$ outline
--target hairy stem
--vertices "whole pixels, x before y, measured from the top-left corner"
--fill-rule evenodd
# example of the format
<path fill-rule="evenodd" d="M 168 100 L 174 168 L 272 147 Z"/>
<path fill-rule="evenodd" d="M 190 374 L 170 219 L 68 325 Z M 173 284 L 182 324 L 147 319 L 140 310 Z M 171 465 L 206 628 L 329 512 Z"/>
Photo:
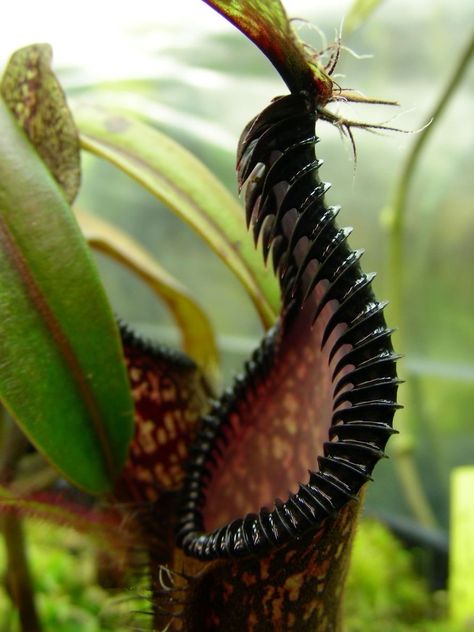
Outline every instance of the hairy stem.
<path fill-rule="evenodd" d="M 36 609 L 33 589 L 25 546 L 24 532 L 21 518 L 14 514 L 3 516 L 3 528 L 7 558 L 7 566 L 6 581 L 9 593 L 18 610 L 21 628 L 22 632 L 41 632 L 41 626 Z"/>
<path fill-rule="evenodd" d="M 404 330 L 403 294 L 405 285 L 404 240 L 408 196 L 422 151 L 464 76 L 474 51 L 474 37 L 471 36 L 433 110 L 426 120 L 426 125 L 416 138 L 404 164 L 396 187 L 392 205 L 392 221 L 390 229 L 389 244 L 390 253 L 391 305 L 392 319 Z M 425 493 L 413 458 L 406 415 L 400 414 L 397 423 L 404 426 L 403 431 L 407 438 L 406 443 L 395 450 L 396 467 L 408 504 L 420 523 L 427 527 L 436 526 L 436 519 Z M 399 335 L 400 347 L 404 347 Z"/>
<path fill-rule="evenodd" d="M 25 539 L 22 520 L 16 513 L 3 516 L 2 524 L 7 561 L 5 581 L 8 592 L 19 613 L 20 624 L 22 632 L 41 632 L 41 627 L 36 608 L 33 588 L 26 551 Z M 28 441 L 14 421 L 0 408 L 0 414 L 4 420 L 5 432 L 1 446 L 0 461 L 0 484 L 7 484 L 14 480 L 16 466 L 28 447 Z"/>

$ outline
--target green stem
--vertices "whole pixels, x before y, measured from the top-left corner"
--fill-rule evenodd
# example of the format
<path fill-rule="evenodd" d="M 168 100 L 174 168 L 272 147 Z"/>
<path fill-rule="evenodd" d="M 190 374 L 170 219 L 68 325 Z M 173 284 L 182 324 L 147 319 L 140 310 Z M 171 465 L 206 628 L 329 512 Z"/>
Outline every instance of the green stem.
<path fill-rule="evenodd" d="M 392 205 L 392 221 L 389 235 L 391 294 L 391 309 L 392 319 L 404 330 L 403 322 L 404 318 L 403 295 L 405 285 L 404 240 L 408 196 L 419 161 L 420 155 L 435 127 L 441 118 L 464 75 L 474 51 L 474 36 L 471 37 L 452 74 L 426 123 L 424 128 L 418 135 L 407 157 L 397 184 Z M 404 426 L 403 431 L 407 437 L 406 444 L 395 451 L 396 466 L 407 501 L 413 513 L 424 526 L 431 527 L 436 524 L 436 519 L 424 492 L 412 455 L 411 443 L 408 432 L 406 416 L 400 415 L 397 421 Z M 398 336 L 403 351 L 403 343 Z"/>
<path fill-rule="evenodd" d="M 402 315 L 401 302 L 403 283 L 403 238 L 404 234 L 408 195 L 416 169 L 420 155 L 428 140 L 440 119 L 463 77 L 474 51 L 474 36 L 471 37 L 458 62 L 433 111 L 426 121 L 424 129 L 418 134 L 404 165 L 396 189 L 392 206 L 392 220 L 390 240 L 391 264 L 392 280 L 399 278 L 399 283 L 393 298 L 392 312 L 396 311 L 397 315 Z"/>

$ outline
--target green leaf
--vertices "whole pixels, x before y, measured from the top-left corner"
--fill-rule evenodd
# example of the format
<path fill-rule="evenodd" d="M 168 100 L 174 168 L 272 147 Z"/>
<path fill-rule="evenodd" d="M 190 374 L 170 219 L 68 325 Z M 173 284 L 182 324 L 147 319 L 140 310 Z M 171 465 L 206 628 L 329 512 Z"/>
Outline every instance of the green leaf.
<path fill-rule="evenodd" d="M 279 292 L 276 280 L 270 270 L 265 268 L 246 230 L 242 209 L 236 200 L 202 163 L 174 141 L 152 127 L 121 114 L 112 113 L 106 109 L 73 102 L 73 113 L 80 132 L 82 147 L 114 164 L 141 184 L 179 216 L 192 226 L 237 276 L 247 291 L 266 327 L 273 323 L 279 310 Z"/>
<path fill-rule="evenodd" d="M 203 0 L 210 6 L 226 18 L 252 41 L 267 57 L 276 68 L 291 91 L 314 90 L 323 104 L 328 101 L 332 93 L 332 81 L 323 68 L 317 61 L 316 55 L 310 57 L 305 48 L 302 41 L 298 38 L 287 16 L 284 8 L 280 0 Z"/>
<path fill-rule="evenodd" d="M 66 102 L 65 96 L 60 84 L 51 69 L 52 50 L 48 44 L 35 44 L 16 51 L 12 56 L 5 71 L 0 88 L 2 97 L 64 191 L 69 202 L 73 201 L 78 192 L 80 184 L 80 150 L 77 130 Z"/>
<path fill-rule="evenodd" d="M 0 98 L 0 126 L 2 142 L 0 146 L 0 399 L 28 437 L 68 479 L 90 492 L 99 493 L 111 489 L 123 466 L 133 431 L 132 403 L 117 328 L 86 244 L 60 189 Z"/>
<path fill-rule="evenodd" d="M 371 14 L 384 0 L 354 0 L 344 21 L 344 33 L 347 35 L 358 28 L 368 19 Z"/>
<path fill-rule="evenodd" d="M 150 254 L 132 238 L 114 226 L 85 211 L 77 211 L 76 215 L 83 233 L 91 246 L 120 262 L 143 279 L 150 287 L 166 304 L 180 329 L 183 349 L 204 371 L 213 384 L 219 381 L 219 356 L 213 328 L 205 312 L 195 301 L 183 285 L 162 268 Z"/>

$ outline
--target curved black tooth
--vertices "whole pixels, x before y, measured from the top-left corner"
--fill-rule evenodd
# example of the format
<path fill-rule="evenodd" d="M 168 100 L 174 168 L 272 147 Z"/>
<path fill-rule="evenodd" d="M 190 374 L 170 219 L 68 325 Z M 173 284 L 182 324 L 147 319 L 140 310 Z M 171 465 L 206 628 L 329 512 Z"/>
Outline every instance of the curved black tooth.
<path fill-rule="evenodd" d="M 315 199 L 322 198 L 324 194 L 324 188 L 319 181 L 317 177 L 317 173 L 323 161 L 315 159 L 306 165 L 293 177 L 289 179 L 289 186 L 286 193 L 280 201 L 276 215 L 277 223 L 280 223 L 286 212 L 292 208 L 303 209 L 309 198 L 313 195 Z M 316 193 L 319 192 L 319 197 Z"/>
<path fill-rule="evenodd" d="M 385 320 L 382 312 L 388 303 L 387 301 L 380 301 L 372 300 L 348 323 L 348 328 L 335 342 L 330 352 L 329 359 L 331 361 L 337 351 L 345 344 L 355 345 L 362 338 L 369 334 L 372 328 L 381 326 L 385 328 Z M 340 313 L 336 312 L 331 318 L 326 326 L 323 336 L 323 347 L 327 341 L 335 327 L 342 322 Z"/>
<path fill-rule="evenodd" d="M 291 538 L 297 537 L 298 533 L 295 522 L 294 518 L 288 510 L 285 503 L 278 498 L 275 501 L 275 513 L 281 523 L 288 534 Z"/>
<path fill-rule="evenodd" d="M 288 251 L 292 253 L 300 239 L 310 234 L 321 212 L 321 207 L 314 203 L 307 203 L 304 207 L 299 209 L 299 215 L 296 221 L 291 235 L 288 241 Z M 324 193 L 321 193 L 321 185 L 317 184 L 312 191 L 309 197 L 313 202 L 320 201 L 322 206 Z"/>
<path fill-rule="evenodd" d="M 351 348 L 343 357 L 338 364 L 351 364 L 355 361 L 359 364 L 366 359 L 387 348 L 391 349 L 390 337 L 394 330 L 381 325 L 365 337 L 352 344 Z"/>
<path fill-rule="evenodd" d="M 329 438 L 333 440 L 336 436 L 339 442 L 351 441 L 366 444 L 375 445 L 379 450 L 384 450 L 387 442 L 391 435 L 398 433 L 390 424 L 377 422 L 350 422 L 342 423 L 332 426 L 329 431 Z"/>
<path fill-rule="evenodd" d="M 261 526 L 259 522 L 258 514 L 251 513 L 245 516 L 242 526 L 242 530 L 244 541 L 248 550 L 252 550 L 258 553 L 261 550 L 265 547 L 267 540 L 261 529 Z"/>
<path fill-rule="evenodd" d="M 275 524 L 273 513 L 269 511 L 266 507 L 265 507 L 260 510 L 258 517 L 259 525 L 263 533 L 269 542 L 276 544 L 278 541 L 278 530 Z"/>
<path fill-rule="evenodd" d="M 313 508 L 311 506 L 301 495 L 297 494 L 291 494 L 287 503 L 294 508 L 292 509 L 302 517 L 303 523 L 309 526 L 315 523 L 316 515 Z"/>
<path fill-rule="evenodd" d="M 338 459 L 331 457 L 319 456 L 318 461 L 321 470 L 340 481 L 344 485 L 355 495 L 364 484 L 372 479 L 371 474 L 346 459 Z"/>
<path fill-rule="evenodd" d="M 338 310 L 342 313 L 349 313 L 349 318 L 351 309 L 357 299 L 363 301 L 363 297 L 357 296 L 368 290 L 371 293 L 370 286 L 377 273 L 368 273 L 366 274 L 361 274 L 353 283 L 349 291 L 342 298 Z M 328 290 L 320 302 L 312 319 L 313 325 L 316 320 L 327 303 L 334 298 L 339 299 L 337 295 L 337 288 L 333 284 Z"/>
<path fill-rule="evenodd" d="M 279 236 L 274 239 L 272 246 L 272 261 L 274 273 L 277 273 L 278 268 L 282 259 L 282 258 L 286 251 L 286 240 L 283 236 Z"/>
<path fill-rule="evenodd" d="M 353 493 L 346 483 L 341 479 L 333 474 L 327 475 L 324 464 L 326 457 L 318 456 L 319 472 L 312 472 L 310 479 L 310 484 L 312 488 L 317 488 L 319 493 L 327 498 L 331 508 L 330 513 L 337 511 L 337 507 L 345 503 L 347 500 L 355 498 Z"/>
<path fill-rule="evenodd" d="M 360 367 L 364 366 L 366 362 L 370 362 L 372 360 L 377 361 L 382 357 L 390 357 L 394 360 L 399 358 L 392 357 L 390 343 L 387 348 L 387 340 L 390 342 L 385 330 L 382 330 L 379 334 L 375 333 L 374 335 L 369 337 L 353 346 L 337 363 L 333 373 L 334 378 L 342 368 L 348 365 L 352 365 Z"/>
<path fill-rule="evenodd" d="M 272 237 L 273 229 L 276 223 L 276 218 L 273 216 L 269 216 L 268 220 L 264 224 L 262 232 L 262 251 L 263 255 L 264 263 L 267 264 L 268 255 L 270 251 L 272 243 Z"/>
<path fill-rule="evenodd" d="M 274 150 L 275 154 L 275 158 L 269 165 L 267 162 L 267 170 L 262 185 L 262 196 L 265 198 L 274 186 L 283 181 L 289 182 L 296 176 L 288 176 L 288 162 L 290 161 L 295 175 L 308 168 L 308 162 L 313 163 L 318 163 L 314 159 L 314 143 L 315 137 L 312 135 L 307 138 L 300 140 L 285 148 L 277 148 Z"/>
<path fill-rule="evenodd" d="M 285 281 L 281 281 L 282 293 L 282 299 L 283 305 L 287 308 L 291 305 L 295 305 L 296 308 L 296 303 L 294 299 L 296 279 L 296 272 L 294 267 L 290 266 L 287 270 L 284 280 Z"/>
<path fill-rule="evenodd" d="M 258 163 L 253 170 L 245 185 L 245 191 L 244 195 L 246 212 L 247 227 L 253 215 L 258 212 L 257 200 L 260 194 L 266 169 L 265 165 L 262 163 Z"/>
<path fill-rule="evenodd" d="M 391 422 L 395 411 L 401 406 L 390 400 L 377 400 L 379 401 L 363 402 L 335 411 L 332 420 L 333 425 L 341 421 L 343 422 L 361 420 L 370 421 L 375 421 L 382 420 L 386 422 Z"/>
<path fill-rule="evenodd" d="M 324 443 L 324 447 L 325 455 L 334 457 L 345 458 L 356 463 L 366 466 L 375 461 L 386 457 L 384 451 L 377 446 L 372 445 L 366 442 L 353 441 L 345 439 L 347 440 L 335 442 L 328 441 Z"/>
<path fill-rule="evenodd" d="M 357 495 L 358 490 L 353 490 L 351 486 L 335 473 L 329 473 L 326 463 L 330 458 L 322 456 L 318 458 L 318 463 L 321 469 L 320 476 L 320 484 L 323 484 L 324 489 L 334 497 L 334 495 L 339 498 L 338 502 L 344 502 L 347 500 L 358 500 Z"/>
<path fill-rule="evenodd" d="M 314 131 L 314 124 L 308 126 L 307 117 L 299 113 L 275 122 L 271 124 L 264 129 L 259 136 L 250 142 L 242 154 L 237 160 L 237 170 L 239 178 L 239 182 L 245 182 L 251 171 L 251 165 L 260 162 L 264 162 L 270 152 L 274 149 L 285 149 L 289 146 L 294 144 L 296 139 L 301 140 L 310 136 Z M 275 135 L 278 135 L 278 146 L 274 141 Z M 282 135 L 281 131 L 286 132 Z"/>
<path fill-rule="evenodd" d="M 238 192 L 240 193 L 243 186 L 252 171 L 254 165 L 258 162 L 263 162 L 263 160 L 259 160 L 254 152 L 254 150 L 260 139 L 254 139 L 248 144 L 239 160 L 237 165 L 238 181 Z"/>
<path fill-rule="evenodd" d="M 349 236 L 351 228 L 340 230 L 332 248 L 317 271 L 308 287 L 303 301 L 306 301 L 313 290 L 321 280 L 328 280 L 331 285 L 339 284 L 340 290 L 340 294 L 344 294 L 345 291 L 342 286 L 342 279 L 350 274 L 354 274 L 354 269 L 358 264 L 360 258 L 364 251 L 362 250 L 350 251 L 348 255 L 341 261 L 341 255 L 344 250 L 347 250 L 346 239 Z M 321 347 L 322 348 L 328 338 L 323 337 Z"/>
<path fill-rule="evenodd" d="M 336 408 L 343 403 L 346 402 L 353 404 L 370 399 L 386 399 L 395 401 L 400 380 L 394 378 L 386 380 L 375 380 L 371 382 L 363 384 L 352 389 L 344 391 L 337 396 L 334 401 L 334 408 Z"/>
<path fill-rule="evenodd" d="M 302 277 L 310 261 L 315 260 L 319 262 L 318 256 L 320 255 L 321 249 L 321 241 L 327 227 L 331 225 L 340 210 L 340 206 L 330 206 L 323 214 L 320 218 L 315 227 L 308 237 L 311 242 L 310 248 L 300 264 L 298 266 L 298 270 L 296 280 L 295 279 L 296 286 L 300 286 Z"/>
<path fill-rule="evenodd" d="M 352 231 L 352 227 L 347 227 L 338 230 L 327 245 L 321 255 L 321 261 L 317 271 L 309 283 L 303 298 L 303 303 L 305 303 L 316 286 L 321 280 L 326 279 L 330 281 L 329 274 L 331 259 L 341 246 L 345 246 L 345 242 Z M 332 286 L 336 284 L 337 279 L 330 284 L 327 291 L 330 291 Z"/>
<path fill-rule="evenodd" d="M 393 377 L 397 377 L 396 368 L 396 361 L 402 356 L 394 353 L 388 353 L 384 351 L 362 365 L 356 367 L 345 374 L 338 379 L 334 388 L 334 394 L 337 395 L 347 384 L 355 385 L 359 383 L 379 378 L 382 370 L 386 376 Z M 341 366 L 337 367 L 333 374 L 332 379 L 335 380 L 338 372 L 347 365 L 341 362 Z"/>
<path fill-rule="evenodd" d="M 322 494 L 317 487 L 307 484 L 300 484 L 298 494 L 303 496 L 311 507 L 320 520 L 331 514 L 333 511 L 333 506 L 326 495 Z"/>

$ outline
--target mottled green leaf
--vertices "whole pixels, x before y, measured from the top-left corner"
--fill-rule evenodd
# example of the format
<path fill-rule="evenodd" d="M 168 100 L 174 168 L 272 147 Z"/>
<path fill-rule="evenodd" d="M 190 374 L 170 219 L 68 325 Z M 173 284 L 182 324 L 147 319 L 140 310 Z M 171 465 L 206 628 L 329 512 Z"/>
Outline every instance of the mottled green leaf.
<path fill-rule="evenodd" d="M 0 399 L 28 437 L 68 479 L 88 491 L 98 493 L 111 489 L 124 464 L 133 431 L 132 403 L 117 328 L 89 251 L 61 190 L 2 100 L 0 99 L 0 312 Z"/>
<path fill-rule="evenodd" d="M 268 58 L 278 71 L 291 91 L 308 90 L 314 89 L 321 102 L 326 102 L 332 94 L 332 81 L 318 62 L 315 56 L 310 56 L 294 31 L 280 0 L 203 0 L 210 6 L 220 13 L 250 39 Z"/>
<path fill-rule="evenodd" d="M 213 328 L 205 312 L 181 283 L 171 276 L 144 248 L 128 235 L 109 223 L 84 211 L 77 211 L 77 217 L 83 233 L 91 246 L 120 262 L 143 279 L 150 287 L 166 304 L 180 329 L 183 349 L 204 371 L 213 383 L 217 383 L 219 376 L 219 357 Z"/>
<path fill-rule="evenodd" d="M 84 148 L 116 165 L 145 187 L 173 211 L 191 225 L 236 275 L 249 294 L 265 326 L 272 325 L 279 310 L 279 292 L 276 280 L 270 269 L 266 269 L 246 230 L 243 211 L 237 201 L 201 162 L 170 138 L 150 126 L 123 115 L 117 115 L 103 108 L 73 103 L 74 116 L 81 134 L 81 143 Z"/>
<path fill-rule="evenodd" d="M 68 201 L 72 202 L 78 193 L 80 182 L 80 149 L 77 131 L 60 84 L 51 69 L 52 50 L 48 44 L 35 44 L 16 51 L 12 56 L 6 68 L 0 88 L 2 97 L 64 191 Z"/>

